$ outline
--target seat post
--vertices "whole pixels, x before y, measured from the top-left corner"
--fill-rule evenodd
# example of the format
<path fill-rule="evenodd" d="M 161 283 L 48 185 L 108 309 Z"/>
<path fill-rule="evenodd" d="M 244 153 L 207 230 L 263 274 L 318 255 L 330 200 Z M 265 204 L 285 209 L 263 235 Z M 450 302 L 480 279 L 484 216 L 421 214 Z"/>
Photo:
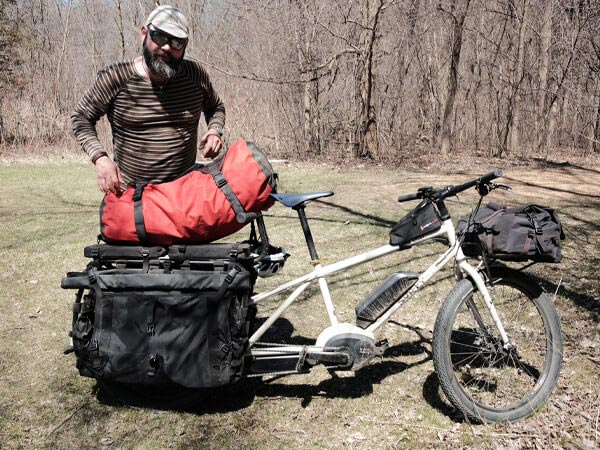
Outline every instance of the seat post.
<path fill-rule="evenodd" d="M 305 212 L 305 205 L 303 204 L 295 208 L 298 213 L 301 225 L 305 238 L 309 251 L 310 256 L 312 261 L 318 261 L 318 256 L 313 238 L 310 230 Z"/>

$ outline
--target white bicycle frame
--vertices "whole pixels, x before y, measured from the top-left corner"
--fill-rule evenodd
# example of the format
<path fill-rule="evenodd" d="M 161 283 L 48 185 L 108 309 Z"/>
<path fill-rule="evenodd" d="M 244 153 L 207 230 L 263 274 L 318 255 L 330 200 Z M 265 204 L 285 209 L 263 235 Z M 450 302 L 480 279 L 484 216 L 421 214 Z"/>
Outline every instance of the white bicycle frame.
<path fill-rule="evenodd" d="M 276 310 L 249 339 L 249 350 L 252 355 L 272 355 L 278 352 L 289 354 L 293 352 L 307 351 L 305 346 L 295 346 L 258 348 L 253 347 L 263 335 L 273 324 L 295 301 L 314 280 L 318 281 L 323 301 L 332 326 L 340 324 L 336 316 L 335 307 L 327 283 L 326 278 L 331 275 L 384 256 L 400 250 L 400 246 L 393 246 L 388 244 L 372 250 L 340 261 L 329 265 L 315 264 L 313 271 L 305 275 L 285 283 L 269 291 L 252 296 L 253 301 L 257 304 L 266 299 L 293 288 L 296 288 Z M 444 235 L 449 242 L 449 248 L 428 268 L 420 275 L 417 281 L 413 286 L 401 299 L 406 299 L 426 285 L 429 280 L 447 264 L 452 260 L 456 260 L 459 270 L 465 275 L 471 278 L 479 291 L 499 332 L 505 348 L 509 345 L 509 338 L 500 320 L 484 280 L 476 268 L 469 264 L 456 237 L 455 227 L 451 219 L 443 220 L 441 228 L 435 232 L 431 234 L 411 242 L 411 246 L 423 243 Z M 399 299 L 376 321 L 364 330 L 366 335 L 372 336 L 374 332 L 387 322 L 390 318 L 403 304 Z M 322 351 L 323 347 L 315 346 L 307 346 L 312 351 Z M 357 328 L 348 323 L 348 327 Z"/>

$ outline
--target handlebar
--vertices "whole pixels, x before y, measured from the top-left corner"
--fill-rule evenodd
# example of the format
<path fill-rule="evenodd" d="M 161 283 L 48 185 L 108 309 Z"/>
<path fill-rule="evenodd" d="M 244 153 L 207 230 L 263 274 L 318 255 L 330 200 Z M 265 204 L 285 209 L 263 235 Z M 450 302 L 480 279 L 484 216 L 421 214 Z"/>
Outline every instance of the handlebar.
<path fill-rule="evenodd" d="M 497 169 L 475 179 L 457 186 L 449 186 L 439 189 L 434 189 L 431 187 L 420 187 L 416 193 L 398 196 L 398 202 L 402 202 L 419 199 L 428 198 L 435 201 L 443 200 L 448 197 L 453 196 L 472 187 L 476 186 L 481 195 L 486 195 L 490 189 L 490 182 L 495 179 L 501 177 L 503 173 L 501 169 Z"/>
<path fill-rule="evenodd" d="M 414 194 L 410 194 L 402 195 L 398 197 L 398 202 L 403 202 L 407 201 L 414 200 L 421 198 L 421 197 L 417 196 L 419 195 L 415 193 Z"/>

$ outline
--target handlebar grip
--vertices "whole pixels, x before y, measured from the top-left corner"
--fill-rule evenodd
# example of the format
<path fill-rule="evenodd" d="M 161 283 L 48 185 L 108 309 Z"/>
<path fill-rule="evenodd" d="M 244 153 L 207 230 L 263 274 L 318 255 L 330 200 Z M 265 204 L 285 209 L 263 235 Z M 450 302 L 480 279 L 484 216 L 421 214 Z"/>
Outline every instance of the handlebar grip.
<path fill-rule="evenodd" d="M 488 182 L 494 179 L 499 178 L 503 175 L 503 174 L 502 170 L 498 168 L 492 172 L 490 172 L 480 177 L 481 182 Z"/>
<path fill-rule="evenodd" d="M 398 198 L 398 202 L 402 202 L 414 200 L 421 198 L 415 193 L 411 194 L 408 194 L 399 196 Z"/>

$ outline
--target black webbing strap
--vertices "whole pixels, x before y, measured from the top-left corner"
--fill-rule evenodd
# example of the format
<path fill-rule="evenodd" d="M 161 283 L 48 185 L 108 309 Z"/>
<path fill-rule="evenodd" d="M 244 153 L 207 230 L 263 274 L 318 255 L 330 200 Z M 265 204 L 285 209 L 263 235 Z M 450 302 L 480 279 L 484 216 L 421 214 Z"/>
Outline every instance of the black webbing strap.
<path fill-rule="evenodd" d="M 72 309 L 73 314 L 72 319 L 72 329 L 74 328 L 80 313 L 82 309 L 82 305 L 81 301 L 83 297 L 84 289 L 80 288 L 77 292 L 75 296 L 76 297 Z"/>
<path fill-rule="evenodd" d="M 229 202 L 236 215 L 236 220 L 240 223 L 246 223 L 249 217 L 241 203 L 224 176 L 216 164 L 208 164 L 207 167 L 217 186 L 222 191 Z"/>
<path fill-rule="evenodd" d="M 218 302 L 222 300 L 227 290 L 236 277 L 243 269 L 237 264 L 233 264 L 233 267 L 229 271 L 219 289 L 216 293 L 214 299 L 215 302 Z"/>
<path fill-rule="evenodd" d="M 229 294 L 229 298 L 225 298 L 227 290 L 236 277 L 243 269 L 237 264 L 233 264 L 216 294 L 212 295 L 208 298 L 208 303 L 210 314 L 207 337 L 208 341 L 208 365 L 210 368 L 208 372 L 210 383 L 217 382 L 220 384 L 225 380 L 230 380 L 230 365 L 222 362 L 227 359 L 223 356 L 230 353 L 232 348 L 230 336 L 224 336 L 222 331 L 220 325 L 228 322 L 228 316 L 231 302 L 236 300 Z"/>
<path fill-rule="evenodd" d="M 230 335 L 226 335 L 224 340 L 223 336 L 219 336 L 221 344 L 217 352 L 217 346 L 214 346 L 212 351 L 216 353 L 215 362 L 221 362 L 218 367 L 218 376 L 220 380 L 230 380 L 231 376 L 230 369 L 230 363 L 223 363 L 223 360 L 227 361 L 231 360 L 230 354 L 232 350 L 232 340 Z M 230 303 L 236 301 L 232 295 L 229 300 L 222 300 L 220 304 L 217 307 L 217 318 L 216 323 L 221 324 L 228 323 L 230 319 Z"/>
<path fill-rule="evenodd" d="M 96 272 L 89 267 L 86 271 L 91 289 L 95 293 L 94 324 L 98 327 L 97 338 L 91 340 L 88 349 L 90 353 L 90 364 L 89 369 L 95 371 L 101 375 L 106 360 L 100 354 L 100 349 L 106 352 L 109 347 L 111 338 L 110 333 L 106 331 L 112 328 L 112 302 L 103 302 L 102 299 L 103 298 L 102 291 L 97 282 L 97 277 Z"/>
<path fill-rule="evenodd" d="M 100 287 L 98 286 L 96 272 L 91 267 L 87 267 L 89 268 L 86 268 L 86 274 L 88 278 L 90 289 L 94 291 L 95 295 L 96 301 L 99 301 L 102 297 L 102 291 Z"/>
<path fill-rule="evenodd" d="M 524 211 L 533 227 L 534 227 L 535 233 L 537 235 L 539 235 L 543 233 L 543 229 L 538 220 L 534 209 L 530 206 L 529 206 L 524 209 Z"/>
<path fill-rule="evenodd" d="M 542 226 L 539 221 L 535 211 L 533 207 L 530 205 L 523 209 L 533 227 L 535 233 L 533 239 L 535 243 L 536 250 L 539 255 L 544 255 L 545 253 L 543 246 L 540 240 L 539 236 L 543 234 L 543 230 Z"/>
<path fill-rule="evenodd" d="M 143 260 L 142 265 L 143 263 L 142 269 L 144 273 L 148 273 L 150 265 L 150 257 L 149 259 L 150 254 L 150 250 L 147 248 L 142 248 L 141 253 Z"/>
<path fill-rule="evenodd" d="M 135 186 L 135 191 L 132 198 L 134 202 L 134 218 L 136 233 L 138 237 L 141 242 L 146 242 L 147 238 L 143 215 L 142 204 L 142 195 L 143 191 L 147 184 L 148 183 L 137 183 Z"/>
<path fill-rule="evenodd" d="M 146 306 L 146 320 L 147 328 L 146 332 L 148 336 L 155 336 L 155 310 L 156 302 L 151 299 Z"/>

